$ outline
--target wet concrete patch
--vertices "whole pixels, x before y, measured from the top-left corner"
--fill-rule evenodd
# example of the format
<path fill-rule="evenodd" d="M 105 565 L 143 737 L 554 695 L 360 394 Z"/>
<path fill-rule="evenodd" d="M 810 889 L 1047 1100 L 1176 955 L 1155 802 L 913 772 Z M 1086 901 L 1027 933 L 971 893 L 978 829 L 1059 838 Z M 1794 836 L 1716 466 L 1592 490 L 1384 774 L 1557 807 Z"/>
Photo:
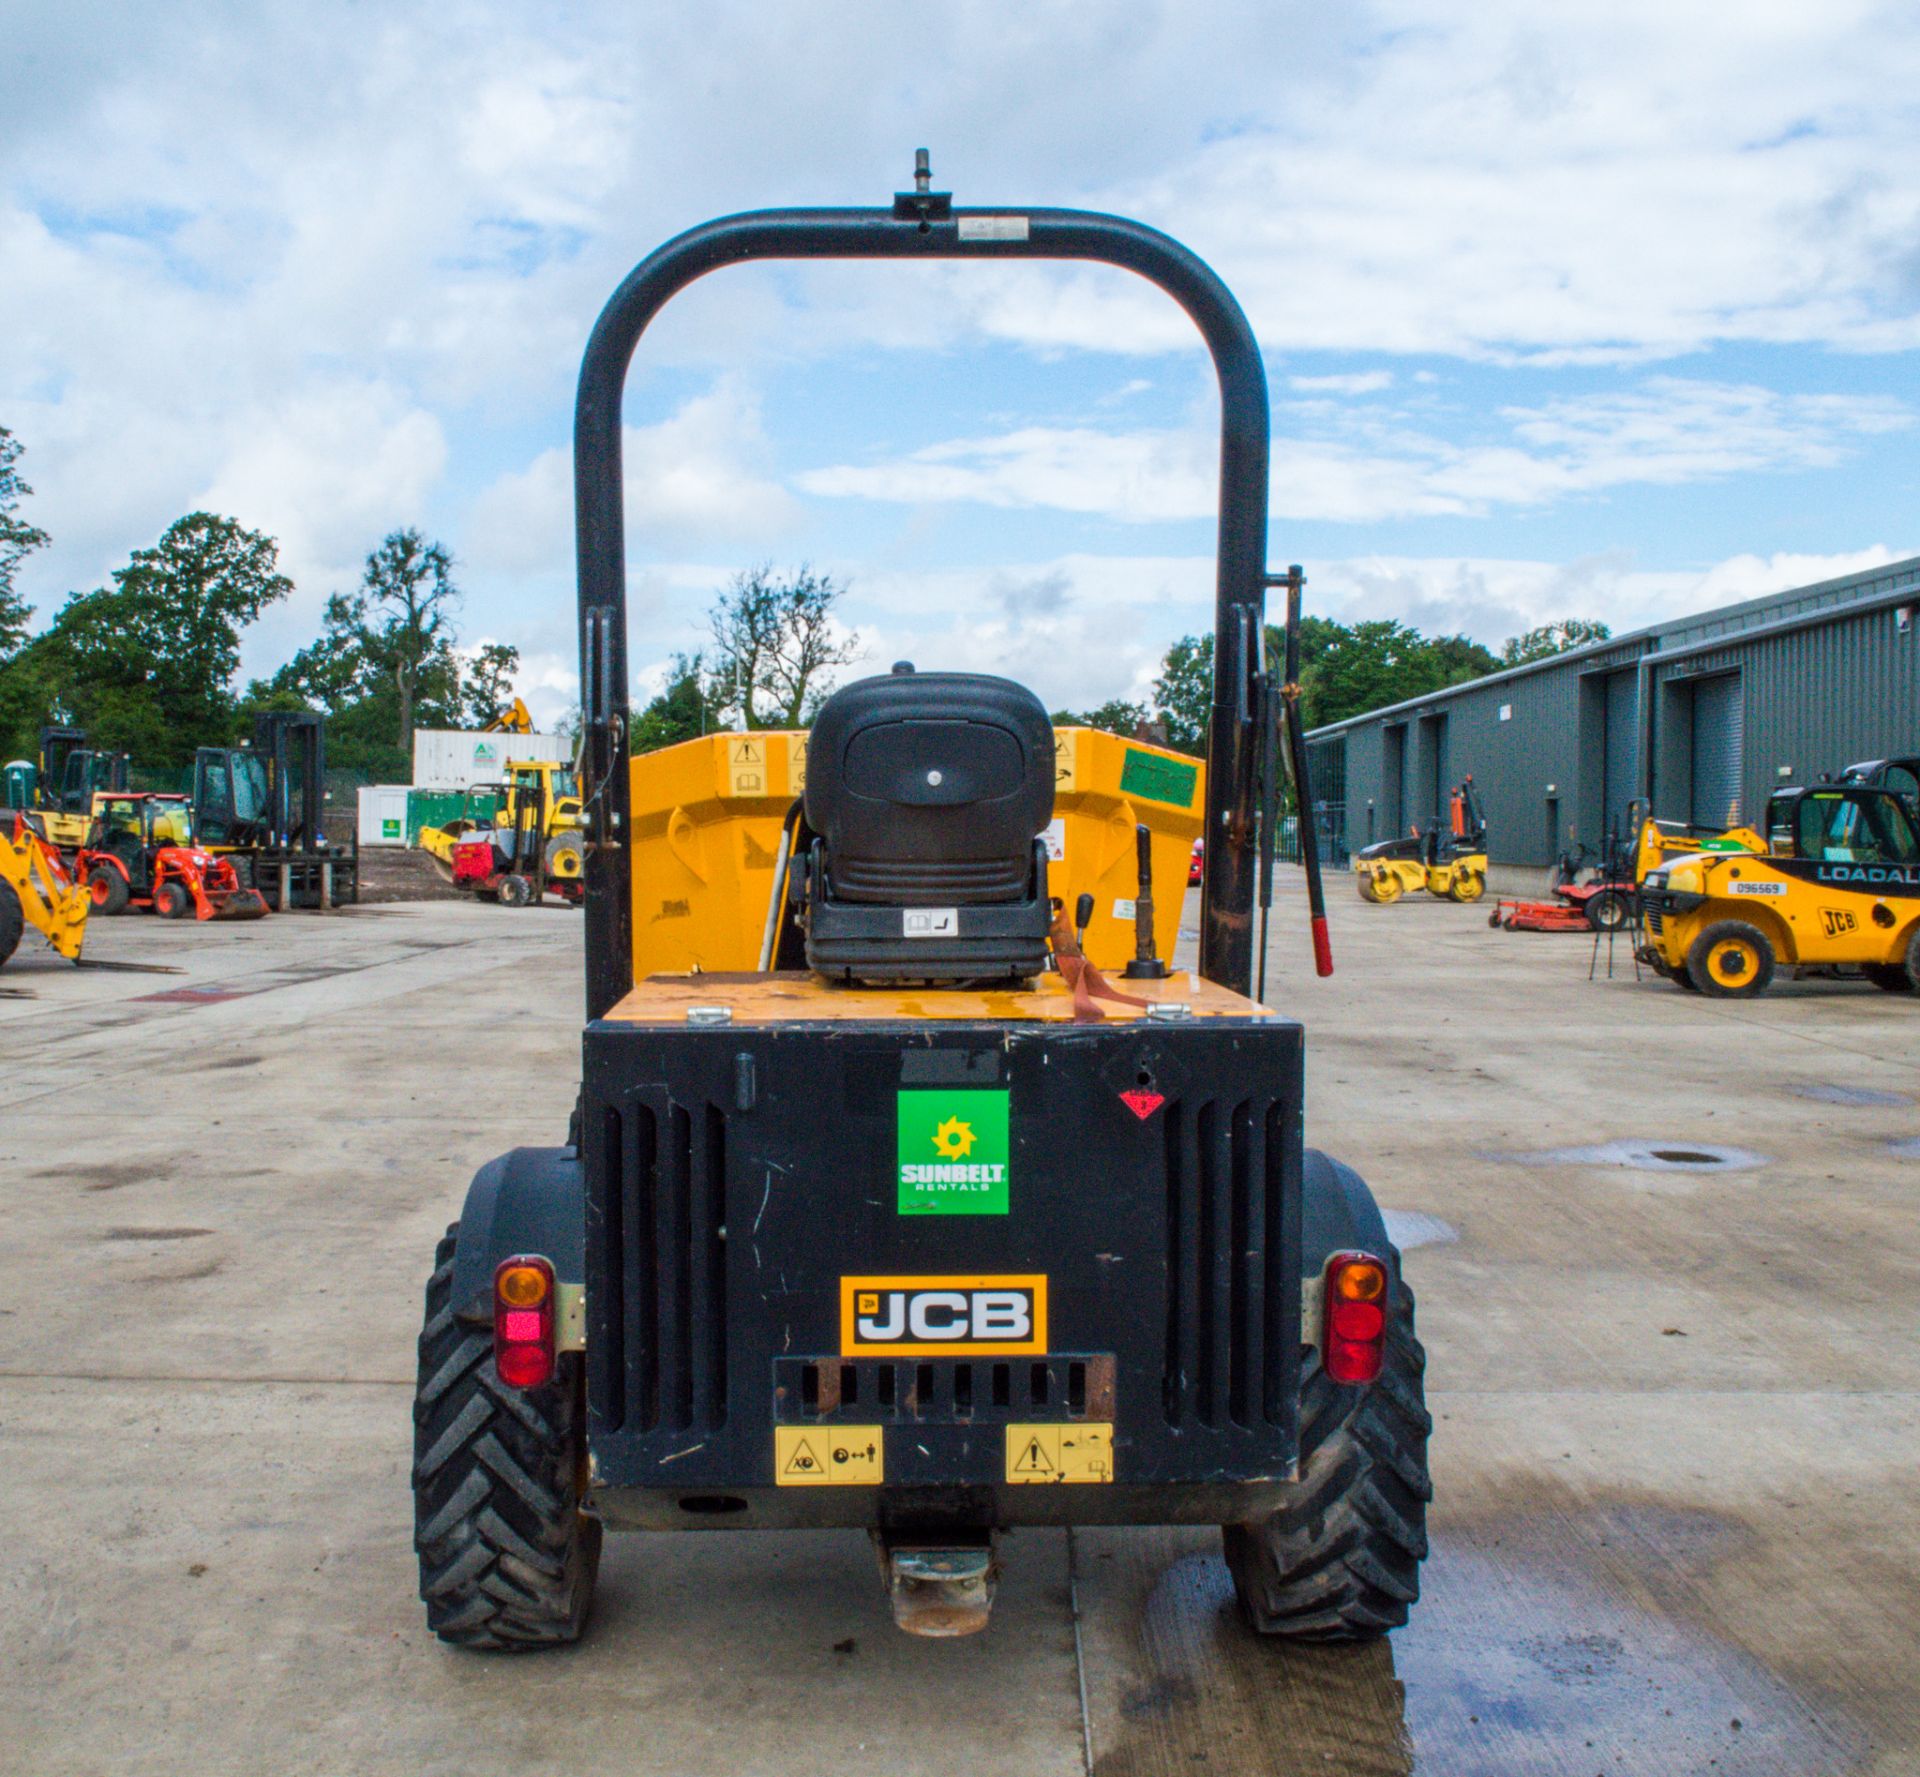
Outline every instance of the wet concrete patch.
<path fill-rule="evenodd" d="M 1743 1171 L 1766 1165 L 1769 1158 L 1753 1151 L 1723 1144 L 1677 1140 L 1622 1139 L 1599 1144 L 1492 1156 L 1521 1166 L 1566 1164 L 1621 1167 L 1637 1171 L 1691 1173 Z"/>
<path fill-rule="evenodd" d="M 195 1227 L 116 1227 L 108 1229 L 100 1238 L 106 1241 L 162 1242 L 201 1238 L 211 1235 L 214 1230 Z"/>
<path fill-rule="evenodd" d="M 1536 1513 L 1437 1532 L 1410 1626 L 1372 1644 L 1321 1646 L 1263 1641 L 1243 1622 L 1214 1531 L 1077 1532 L 1079 1591 L 1088 1658 L 1095 1777 L 1205 1772 L 1215 1777 L 1335 1770 L 1347 1777 L 1398 1777 L 1418 1771 L 1453 1777 L 1658 1776 L 1716 1769 L 1749 1777 L 1800 1777 L 1846 1769 L 1863 1745 L 1851 1726 L 1820 1717 L 1794 1689 L 1748 1653 L 1678 1611 L 1652 1608 L 1637 1558 L 1696 1573 L 1740 1552 L 1746 1533 L 1703 1512 L 1653 1512 L 1631 1523 L 1617 1510 L 1580 1503 L 1568 1515 Z"/>
<path fill-rule="evenodd" d="M 1902 1158 L 1920 1159 L 1920 1136 L 1890 1140 L 1886 1145 L 1890 1152 Z"/>
<path fill-rule="evenodd" d="M 1403 1253 L 1422 1246 L 1453 1244 L 1460 1239 L 1458 1229 L 1442 1219 L 1422 1212 L 1393 1210 L 1382 1211 L 1389 1238 L 1397 1249 Z"/>
<path fill-rule="evenodd" d="M 1876 1089 L 1824 1083 L 1802 1083 L 1791 1088 L 1795 1095 L 1817 1102 L 1849 1107 L 1900 1107 L 1910 1105 L 1913 1101 L 1910 1095 Z"/>

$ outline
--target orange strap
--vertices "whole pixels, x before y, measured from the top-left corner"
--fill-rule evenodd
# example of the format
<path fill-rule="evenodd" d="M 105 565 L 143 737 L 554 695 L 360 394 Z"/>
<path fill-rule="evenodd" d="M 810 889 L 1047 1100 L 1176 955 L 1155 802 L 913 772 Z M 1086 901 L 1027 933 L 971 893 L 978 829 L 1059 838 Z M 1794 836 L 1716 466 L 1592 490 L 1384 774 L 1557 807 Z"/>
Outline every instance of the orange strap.
<path fill-rule="evenodd" d="M 1144 1009 L 1150 1005 L 1150 1001 L 1115 989 L 1079 948 L 1078 941 L 1063 909 L 1057 917 L 1050 933 L 1054 957 L 1061 974 L 1073 993 L 1075 1023 L 1103 1022 L 1106 1016 L 1095 1001 L 1102 1000 Z"/>

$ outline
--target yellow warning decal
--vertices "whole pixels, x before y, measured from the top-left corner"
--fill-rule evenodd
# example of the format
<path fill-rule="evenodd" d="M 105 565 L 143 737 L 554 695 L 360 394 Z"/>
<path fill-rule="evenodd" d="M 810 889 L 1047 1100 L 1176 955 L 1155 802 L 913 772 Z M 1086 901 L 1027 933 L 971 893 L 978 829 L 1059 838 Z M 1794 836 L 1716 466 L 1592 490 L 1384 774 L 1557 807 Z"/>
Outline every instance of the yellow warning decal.
<path fill-rule="evenodd" d="M 808 743 L 809 736 L 803 732 L 787 736 L 788 762 L 788 792 L 790 796 L 798 797 L 804 794 Z"/>
<path fill-rule="evenodd" d="M 1105 1423 L 1013 1424 L 1006 1426 L 1005 1467 L 1007 1484 L 1070 1483 L 1109 1483 L 1113 1481 L 1112 1425 Z"/>
<path fill-rule="evenodd" d="M 877 1485 L 883 1481 L 884 1457 L 883 1429 L 878 1426 L 814 1425 L 775 1427 L 775 1477 L 777 1485 Z"/>
<path fill-rule="evenodd" d="M 769 793 L 769 783 L 766 739 L 758 737 L 730 741 L 728 746 L 729 790 L 733 796 L 761 796 Z"/>

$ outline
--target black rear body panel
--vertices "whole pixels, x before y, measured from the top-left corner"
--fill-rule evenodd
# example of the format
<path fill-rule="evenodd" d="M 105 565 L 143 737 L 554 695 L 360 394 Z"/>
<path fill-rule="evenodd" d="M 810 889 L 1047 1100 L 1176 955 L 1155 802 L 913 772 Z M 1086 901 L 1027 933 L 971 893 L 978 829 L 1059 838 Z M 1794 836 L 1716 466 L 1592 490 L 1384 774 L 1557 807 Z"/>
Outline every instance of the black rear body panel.
<path fill-rule="evenodd" d="M 868 1023 L 685 1028 L 595 1022 L 586 1033 L 583 1131 L 589 1418 L 595 1501 L 608 1520 L 666 1527 L 1229 1521 L 1273 1506 L 1295 1473 L 1301 1323 L 1301 1028 L 1277 1018 L 1096 1025 Z M 1015 1357 L 857 1358 L 842 1353 L 840 1279 L 871 1274 L 932 1278 L 1046 1276 L 1050 1313 L 1046 1352 Z M 1002 1215 L 900 1213 L 896 1108 L 902 1088 L 985 1088 L 1008 1091 L 1008 1208 Z M 802 1423 L 884 1428 L 883 1486 L 775 1486 L 774 1427 Z M 1111 1421 L 1112 1484 L 1006 1485 L 1006 1424 Z M 1126 1092 L 1163 1095 L 1143 1117 L 1120 1097 Z"/>

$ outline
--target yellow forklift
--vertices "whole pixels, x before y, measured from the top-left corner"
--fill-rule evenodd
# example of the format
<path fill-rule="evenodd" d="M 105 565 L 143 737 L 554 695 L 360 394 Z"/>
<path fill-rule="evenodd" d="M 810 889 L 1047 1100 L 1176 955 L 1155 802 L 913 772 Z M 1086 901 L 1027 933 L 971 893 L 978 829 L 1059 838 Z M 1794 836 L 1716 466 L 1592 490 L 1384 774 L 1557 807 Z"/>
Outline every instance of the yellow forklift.
<path fill-rule="evenodd" d="M 36 761 L 11 763 L 6 769 L 6 804 L 11 810 L 34 813 L 41 838 L 70 858 L 87 842 L 97 794 L 127 791 L 129 766 L 127 753 L 91 748 L 85 730 L 65 725 L 45 725 L 39 730 Z"/>
<path fill-rule="evenodd" d="M 584 734 L 585 1024 L 577 1104 L 563 1145 L 518 1148 L 482 1169 L 436 1253 L 426 1291 L 414 1416 L 415 1549 L 430 1628 L 455 1646 L 506 1652 L 572 1642 L 583 1632 L 606 1528 L 696 1533 L 834 1526 L 871 1535 L 895 1623 L 923 1636 L 965 1635 L 987 1626 L 1004 1532 L 1028 1525 L 1215 1524 L 1250 1628 L 1301 1641 L 1373 1638 L 1407 1621 L 1426 1548 L 1428 1418 L 1412 1297 L 1373 1196 L 1355 1172 L 1304 1146 L 1304 1027 L 1257 997 L 1286 727 L 1318 972 L 1331 973 L 1297 687 L 1301 573 L 1266 568 L 1270 409 L 1263 361 L 1242 309 L 1206 263 L 1166 235 L 1118 217 L 1051 209 L 960 209 L 933 187 L 922 150 L 913 186 L 889 208 L 755 212 L 707 223 L 662 246 L 624 281 L 593 328 L 579 380 L 573 447 Z M 1159 954 L 1152 835 L 1136 842 L 1132 937 L 1095 928 L 1097 891 L 1051 855 L 1061 748 L 1037 696 L 1005 678 L 900 667 L 836 690 L 811 731 L 783 869 L 759 863 L 765 903 L 735 902 L 736 950 L 766 946 L 763 966 L 679 972 L 650 963 L 648 925 L 661 896 L 636 852 L 645 763 L 630 756 L 621 424 L 628 363 L 655 314 L 694 279 L 744 261 L 824 259 L 1097 261 L 1139 274 L 1180 303 L 1210 348 L 1222 399 L 1215 639 L 1197 969 Z M 1261 645 L 1268 586 L 1287 588 L 1289 662 L 1270 671 Z M 1116 745 L 1122 795 L 1195 784 Z M 696 870 L 670 918 L 720 918 Z"/>
<path fill-rule="evenodd" d="M 1766 991 L 1778 966 L 1823 970 L 1856 969 L 1871 983 L 1891 993 L 1920 990 L 1920 840 L 1911 803 L 1895 788 L 1858 782 L 1836 782 L 1779 791 L 1768 802 L 1765 837 L 1744 828 L 1719 837 L 1711 849 L 1672 851 L 1643 835 L 1640 898 L 1645 937 L 1639 956 L 1661 978 L 1716 997 L 1745 998 Z"/>
<path fill-rule="evenodd" d="M 1422 890 L 1437 898 L 1470 904 L 1485 893 L 1488 866 L 1486 822 L 1469 775 L 1450 792 L 1447 821 L 1433 820 L 1424 828 L 1416 824 L 1405 837 L 1381 841 L 1360 850 L 1353 861 L 1357 891 L 1364 902 L 1390 905 L 1407 892 Z"/>

